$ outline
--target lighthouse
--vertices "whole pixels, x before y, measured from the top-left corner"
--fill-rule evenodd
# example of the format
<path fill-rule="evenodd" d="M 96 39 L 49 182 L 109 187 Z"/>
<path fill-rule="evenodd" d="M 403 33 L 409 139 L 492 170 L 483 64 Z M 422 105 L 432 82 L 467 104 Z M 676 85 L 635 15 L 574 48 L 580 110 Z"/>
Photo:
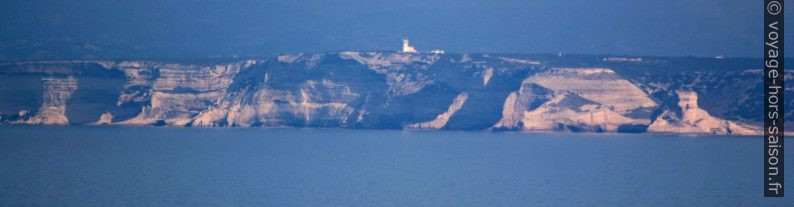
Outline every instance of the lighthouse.
<path fill-rule="evenodd" d="M 409 44 L 409 40 L 405 39 L 403 39 L 402 50 L 402 52 L 407 53 L 416 53 L 417 51 L 414 47 Z"/>

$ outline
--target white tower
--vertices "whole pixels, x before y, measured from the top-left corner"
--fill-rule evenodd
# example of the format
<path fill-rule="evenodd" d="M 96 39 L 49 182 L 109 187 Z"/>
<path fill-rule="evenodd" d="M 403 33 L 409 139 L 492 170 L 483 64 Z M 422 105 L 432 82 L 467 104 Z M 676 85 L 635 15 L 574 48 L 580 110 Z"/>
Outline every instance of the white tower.
<path fill-rule="evenodd" d="M 417 51 L 414 47 L 410 46 L 409 41 L 407 39 L 403 39 L 402 52 L 407 53 L 416 53 Z"/>

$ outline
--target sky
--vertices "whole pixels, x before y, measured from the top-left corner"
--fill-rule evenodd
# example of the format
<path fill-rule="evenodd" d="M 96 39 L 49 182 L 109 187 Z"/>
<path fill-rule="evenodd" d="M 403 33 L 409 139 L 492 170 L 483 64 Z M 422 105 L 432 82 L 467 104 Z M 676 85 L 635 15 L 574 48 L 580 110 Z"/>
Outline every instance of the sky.
<path fill-rule="evenodd" d="M 546 0 L 406 0 L 398 1 L 368 0 L 285 0 L 276 1 L 148 0 L 0 0 L 0 60 L 55 59 L 108 59 L 183 58 L 216 58 L 266 56 L 305 52 L 321 52 L 346 50 L 369 51 L 399 50 L 401 39 L 407 38 L 420 50 L 444 49 L 448 52 L 465 53 L 563 53 L 647 56 L 763 57 L 763 2 L 746 0 Z M 784 11 L 791 13 L 794 7 L 789 6 Z M 793 39 L 785 45 L 792 48 Z"/>

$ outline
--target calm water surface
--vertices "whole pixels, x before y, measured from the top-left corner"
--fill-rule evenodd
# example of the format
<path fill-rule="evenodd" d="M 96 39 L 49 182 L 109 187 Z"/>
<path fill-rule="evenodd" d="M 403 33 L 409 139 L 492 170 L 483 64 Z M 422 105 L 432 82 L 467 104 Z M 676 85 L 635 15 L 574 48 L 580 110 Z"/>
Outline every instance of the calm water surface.
<path fill-rule="evenodd" d="M 761 138 L 708 136 L 702 137 L 626 134 L 548 134 L 465 132 L 422 132 L 326 129 L 222 129 L 123 127 L 54 127 L 0 126 L 0 205 L 115 206 L 177 206 L 216 205 L 253 206 L 635 206 L 794 206 L 794 194 L 784 199 L 763 199 L 763 142 Z M 792 152 L 785 157 L 792 162 Z"/>

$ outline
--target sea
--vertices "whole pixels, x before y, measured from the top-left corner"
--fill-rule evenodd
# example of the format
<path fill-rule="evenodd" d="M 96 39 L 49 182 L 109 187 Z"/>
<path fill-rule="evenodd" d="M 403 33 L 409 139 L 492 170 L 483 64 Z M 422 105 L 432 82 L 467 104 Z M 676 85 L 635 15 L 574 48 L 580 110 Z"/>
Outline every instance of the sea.
<path fill-rule="evenodd" d="M 7 126 L 0 126 L 0 206 L 794 206 L 794 194 L 781 198 L 763 198 L 763 138 L 759 136 L 696 136 L 641 134 L 534 133 L 518 132 L 424 131 L 278 128 L 198 128 L 87 126 Z M 785 159 L 793 162 L 792 153 L 786 153 Z"/>

